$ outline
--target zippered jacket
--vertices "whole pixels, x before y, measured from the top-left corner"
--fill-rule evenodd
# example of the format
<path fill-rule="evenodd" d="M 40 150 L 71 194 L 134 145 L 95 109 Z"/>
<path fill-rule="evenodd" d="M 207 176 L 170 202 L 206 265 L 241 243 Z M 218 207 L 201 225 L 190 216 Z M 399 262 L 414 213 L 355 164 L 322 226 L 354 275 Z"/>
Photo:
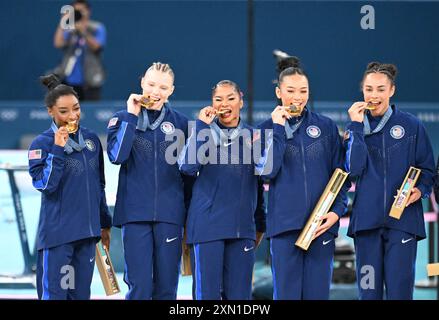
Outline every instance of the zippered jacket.
<path fill-rule="evenodd" d="M 379 132 L 369 135 L 364 135 L 364 124 L 359 122 L 350 122 L 347 126 L 344 142 L 346 146 L 347 162 L 347 167 L 352 177 L 357 177 L 355 195 L 350 223 L 348 230 L 348 235 L 353 236 L 359 231 L 385 227 L 399 230 L 416 235 L 419 240 L 426 237 L 421 199 L 405 208 L 399 221 L 389 216 L 390 210 L 398 191 L 402 184 L 410 165 L 422 170 L 416 186 L 421 192 L 423 198 L 427 198 L 431 193 L 435 175 L 435 167 L 432 147 L 425 129 L 421 122 L 413 115 L 399 110 L 392 105 L 393 112 L 386 124 Z"/>
<path fill-rule="evenodd" d="M 79 152 L 66 153 L 63 147 L 54 144 L 54 133 L 51 128 L 35 138 L 29 149 L 29 170 L 33 185 L 41 194 L 41 205 L 37 239 L 37 250 L 45 249 L 91 237 L 100 237 L 102 228 L 111 228 L 111 219 L 106 202 L 103 152 L 98 136 L 84 127 L 79 128 L 86 146 Z"/>

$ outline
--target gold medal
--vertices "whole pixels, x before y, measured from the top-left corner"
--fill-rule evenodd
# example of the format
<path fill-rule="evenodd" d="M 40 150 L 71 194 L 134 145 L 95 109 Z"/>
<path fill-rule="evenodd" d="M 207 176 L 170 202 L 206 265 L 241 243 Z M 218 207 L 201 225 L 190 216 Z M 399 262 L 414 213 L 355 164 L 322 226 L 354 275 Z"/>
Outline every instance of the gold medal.
<path fill-rule="evenodd" d="M 67 130 L 69 134 L 76 133 L 78 129 L 78 122 L 76 121 L 69 121 L 71 122 L 67 122 L 66 127 Z"/>
<path fill-rule="evenodd" d="M 288 109 L 286 109 L 289 114 L 293 116 L 298 116 L 300 115 L 302 110 L 295 105 L 291 103 L 289 107 L 286 108 Z"/>
<path fill-rule="evenodd" d="M 152 106 L 159 100 L 154 100 L 149 97 L 151 96 L 142 96 L 139 101 L 141 106 L 147 108 L 153 107 Z"/>
<path fill-rule="evenodd" d="M 374 110 L 377 108 L 370 102 L 369 101 L 365 108 L 367 110 Z"/>

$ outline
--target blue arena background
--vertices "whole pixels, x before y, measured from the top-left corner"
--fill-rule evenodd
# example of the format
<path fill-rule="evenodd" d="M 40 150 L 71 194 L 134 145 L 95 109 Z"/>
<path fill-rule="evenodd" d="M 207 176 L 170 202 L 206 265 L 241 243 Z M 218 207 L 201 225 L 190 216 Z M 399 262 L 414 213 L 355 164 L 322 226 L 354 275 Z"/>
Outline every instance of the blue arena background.
<path fill-rule="evenodd" d="M 312 96 L 317 101 L 346 101 L 360 99 L 359 82 L 368 61 L 377 60 L 395 63 L 399 69 L 396 100 L 410 102 L 438 102 L 439 44 L 437 30 L 439 30 L 439 2 L 403 1 L 253 1 L 253 66 L 254 100 L 272 100 L 275 68 L 272 50 L 278 48 L 300 57 L 310 77 Z M 248 30 L 247 1 L 92 1 L 92 18 L 104 23 L 107 29 L 107 45 L 104 52 L 104 60 L 108 76 L 104 89 L 104 100 L 125 100 L 129 93 L 139 91 L 139 78 L 150 63 L 157 60 L 170 63 L 176 72 L 176 88 L 173 100 L 209 100 L 210 88 L 221 79 L 235 80 L 247 94 Z M 19 0 L 0 2 L 0 28 L 1 32 L 0 53 L 0 100 L 41 100 L 44 92 L 36 78 L 60 63 L 62 53 L 53 47 L 53 35 L 60 17 L 60 8 L 70 1 Z M 363 5 L 372 5 L 375 10 L 375 29 L 363 30 L 359 24 L 363 16 L 360 12 Z"/>
<path fill-rule="evenodd" d="M 103 101 L 95 104 L 83 103 L 84 124 L 105 135 L 105 125 L 114 110 L 125 108 L 125 101 L 131 92 L 139 92 L 140 77 L 151 62 L 160 60 L 171 64 L 176 74 L 176 90 L 171 98 L 173 105 L 190 116 L 195 117 L 197 110 L 209 103 L 211 87 L 222 78 L 236 81 L 243 89 L 246 102 L 254 107 L 253 125 L 265 119 L 276 103 L 274 96 L 275 60 L 272 53 L 277 48 L 300 57 L 310 79 L 311 93 L 310 105 L 318 111 L 328 112 L 342 130 L 347 117 L 346 111 L 353 101 L 361 100 L 359 85 L 366 64 L 373 60 L 395 63 L 398 67 L 397 89 L 394 99 L 403 109 L 416 114 L 425 122 L 437 155 L 439 151 L 438 136 L 439 107 L 439 61 L 438 56 L 439 2 L 409 1 L 253 1 L 249 12 L 249 1 L 117 1 L 101 0 L 92 2 L 92 18 L 104 23 L 107 29 L 107 44 L 102 55 L 107 73 L 107 79 L 103 89 Z M 0 53 L 1 68 L 0 77 L 0 149 L 27 148 L 26 143 L 36 134 L 48 127 L 48 118 L 43 101 L 44 91 L 37 78 L 56 66 L 61 61 L 62 53 L 53 47 L 53 34 L 60 17 L 60 8 L 70 1 L 19 1 L 0 3 L 0 28 L 1 32 Z M 360 23 L 362 17 L 361 8 L 365 5 L 372 5 L 375 11 L 375 29 L 362 30 Z M 252 40 L 249 40 L 249 16 L 252 16 Z"/>

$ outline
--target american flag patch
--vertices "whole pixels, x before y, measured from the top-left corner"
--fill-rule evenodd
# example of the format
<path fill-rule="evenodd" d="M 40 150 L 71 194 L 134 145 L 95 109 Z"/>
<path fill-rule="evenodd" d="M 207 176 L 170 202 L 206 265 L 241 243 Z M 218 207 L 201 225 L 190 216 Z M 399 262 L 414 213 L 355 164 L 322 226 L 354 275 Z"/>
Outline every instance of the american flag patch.
<path fill-rule="evenodd" d="M 28 159 L 31 160 L 41 159 L 42 155 L 42 151 L 41 149 L 37 149 L 35 150 L 29 150 L 28 155 Z"/>
<path fill-rule="evenodd" d="M 119 117 L 114 117 L 110 119 L 108 124 L 108 128 L 113 126 L 117 124 L 118 118 Z"/>

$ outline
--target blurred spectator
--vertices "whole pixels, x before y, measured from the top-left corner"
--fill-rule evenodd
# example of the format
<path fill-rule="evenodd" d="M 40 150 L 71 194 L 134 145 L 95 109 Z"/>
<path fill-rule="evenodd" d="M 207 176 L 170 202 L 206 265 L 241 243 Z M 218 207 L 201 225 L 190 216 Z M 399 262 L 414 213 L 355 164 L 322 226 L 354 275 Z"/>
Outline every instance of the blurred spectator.
<path fill-rule="evenodd" d="M 62 29 L 61 22 L 58 26 L 54 36 L 54 46 L 63 50 L 64 56 L 61 63 L 54 71 L 63 81 L 66 84 L 73 87 L 78 94 L 80 100 L 99 100 L 101 96 L 101 88 L 103 84 L 105 75 L 101 59 L 101 54 L 106 42 L 106 30 L 104 25 L 99 22 L 90 20 L 90 4 L 85 0 L 74 0 L 71 5 L 75 8 L 75 28 L 71 30 Z"/>

